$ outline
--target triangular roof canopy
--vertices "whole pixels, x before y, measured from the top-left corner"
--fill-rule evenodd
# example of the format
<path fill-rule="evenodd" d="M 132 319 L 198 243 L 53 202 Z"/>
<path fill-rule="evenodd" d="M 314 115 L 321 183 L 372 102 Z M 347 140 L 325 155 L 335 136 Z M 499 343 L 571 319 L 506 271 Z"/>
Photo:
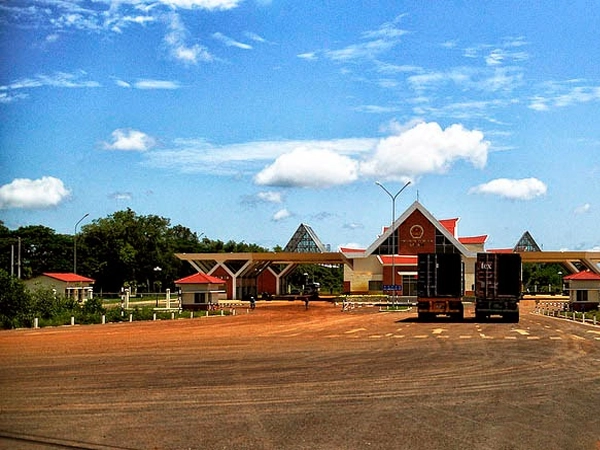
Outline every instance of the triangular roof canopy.
<path fill-rule="evenodd" d="M 302 224 L 302 222 L 284 249 L 284 252 L 318 253 L 328 252 L 325 246 L 321 241 L 309 225 Z"/>
<path fill-rule="evenodd" d="M 525 231 L 515 246 L 513 250 L 516 252 L 538 252 L 542 251 L 541 249 L 528 231 Z"/>
<path fill-rule="evenodd" d="M 438 233 L 442 235 L 446 242 L 450 244 L 464 256 L 473 257 L 474 253 L 470 251 L 439 221 L 419 202 L 415 201 L 399 218 L 394 221 L 393 226 L 387 228 L 383 234 L 373 243 L 366 249 L 364 256 L 369 256 L 377 251 L 381 245 L 386 243 L 391 238 L 393 233 L 397 232 L 402 225 L 417 212 L 421 214 L 427 222 L 433 226 Z M 396 246 L 401 248 L 401 243 L 396 242 Z M 423 231 L 422 227 L 419 227 L 421 232 Z M 387 252 L 384 254 L 391 254 L 391 252 Z M 433 245 L 438 245 L 434 241 Z M 400 253 L 405 253 L 401 251 Z"/>

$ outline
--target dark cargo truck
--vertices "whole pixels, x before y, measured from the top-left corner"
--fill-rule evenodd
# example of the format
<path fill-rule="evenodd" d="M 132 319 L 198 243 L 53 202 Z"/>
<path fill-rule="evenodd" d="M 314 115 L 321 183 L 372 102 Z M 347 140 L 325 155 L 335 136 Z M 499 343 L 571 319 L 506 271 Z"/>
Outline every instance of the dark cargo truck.
<path fill-rule="evenodd" d="M 518 306 L 521 296 L 522 272 L 521 255 L 513 253 L 478 253 L 475 269 L 475 315 L 477 320 L 484 320 L 493 315 L 501 315 L 504 320 L 515 323 L 519 321 L 519 310 Z"/>
<path fill-rule="evenodd" d="M 418 316 L 420 320 L 433 318 L 438 315 L 446 315 L 458 320 L 463 320 L 464 310 L 462 302 L 462 298 L 464 291 L 464 266 L 460 254 L 423 253 L 418 255 L 417 305 L 418 311 Z"/>

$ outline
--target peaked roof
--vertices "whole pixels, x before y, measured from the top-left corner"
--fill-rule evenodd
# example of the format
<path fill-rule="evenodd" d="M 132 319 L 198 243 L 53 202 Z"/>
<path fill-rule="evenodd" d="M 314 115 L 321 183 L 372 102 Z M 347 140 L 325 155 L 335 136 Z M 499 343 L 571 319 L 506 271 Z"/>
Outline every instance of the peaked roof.
<path fill-rule="evenodd" d="M 562 279 L 567 280 L 574 280 L 589 281 L 593 281 L 597 280 L 600 281 L 600 275 L 597 274 L 588 270 L 583 271 L 579 272 L 569 275 L 566 276 Z"/>
<path fill-rule="evenodd" d="M 96 281 L 90 278 L 79 275 L 72 273 L 53 273 L 47 272 L 42 275 L 64 282 L 80 282 L 93 283 Z"/>
<path fill-rule="evenodd" d="M 365 250 L 365 256 L 369 256 L 397 230 L 403 222 L 417 210 L 421 212 L 434 227 L 442 234 L 459 250 L 462 255 L 469 256 L 474 256 L 474 253 L 470 251 L 445 227 L 418 201 L 415 201 L 399 218 L 394 221 L 393 226 L 387 228 L 387 230 L 373 243 Z"/>
<path fill-rule="evenodd" d="M 541 249 L 528 231 L 525 231 L 524 233 L 516 244 L 514 248 L 514 252 L 529 252 L 534 251 L 538 252 L 542 251 Z"/>
<path fill-rule="evenodd" d="M 323 253 L 328 251 L 325 245 L 321 241 L 309 225 L 301 223 L 300 225 L 284 249 L 284 252 L 292 252 L 315 253 Z"/>
<path fill-rule="evenodd" d="M 175 281 L 175 284 L 225 284 L 225 281 L 220 278 L 215 277 L 199 272 L 198 273 L 185 277 Z"/>

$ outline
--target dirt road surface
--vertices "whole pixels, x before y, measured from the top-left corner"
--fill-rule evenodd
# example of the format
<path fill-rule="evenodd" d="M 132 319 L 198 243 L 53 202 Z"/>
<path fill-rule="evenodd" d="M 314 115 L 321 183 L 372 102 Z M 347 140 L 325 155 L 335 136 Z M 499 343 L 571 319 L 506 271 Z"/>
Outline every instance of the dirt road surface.
<path fill-rule="evenodd" d="M 61 448 L 102 449 L 354 449 L 577 449 L 600 450 L 600 329 L 523 312 L 520 323 L 476 323 L 471 317 L 458 324 L 443 319 L 421 324 L 414 313 L 380 312 L 374 308 L 360 308 L 347 312 L 330 303 L 312 302 L 308 311 L 301 302 L 258 302 L 256 310 L 225 317 L 4 331 L 0 332 L 0 448 L 29 450 Z"/>

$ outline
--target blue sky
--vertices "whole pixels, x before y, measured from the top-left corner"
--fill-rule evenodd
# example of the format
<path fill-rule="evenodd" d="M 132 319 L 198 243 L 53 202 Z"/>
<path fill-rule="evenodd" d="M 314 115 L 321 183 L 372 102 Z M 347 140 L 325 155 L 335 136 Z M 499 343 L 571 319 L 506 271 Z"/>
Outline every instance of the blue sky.
<path fill-rule="evenodd" d="M 600 4 L 596 1 L 378 2 L 243 0 L 6 0 L 0 3 L 0 146 L 0 219 L 11 229 L 38 223 L 70 235 L 81 216 L 91 214 L 81 225 L 129 207 L 140 215 L 157 214 L 213 239 L 244 241 L 270 247 L 286 244 L 300 223 L 307 223 L 330 246 L 369 246 L 391 218 L 392 203 L 376 180 L 395 193 L 408 180 L 412 183 L 396 200 L 397 216 L 417 198 L 437 219 L 460 217 L 460 236 L 489 234 L 487 248 L 511 247 L 527 229 L 544 249 L 600 249 Z"/>

